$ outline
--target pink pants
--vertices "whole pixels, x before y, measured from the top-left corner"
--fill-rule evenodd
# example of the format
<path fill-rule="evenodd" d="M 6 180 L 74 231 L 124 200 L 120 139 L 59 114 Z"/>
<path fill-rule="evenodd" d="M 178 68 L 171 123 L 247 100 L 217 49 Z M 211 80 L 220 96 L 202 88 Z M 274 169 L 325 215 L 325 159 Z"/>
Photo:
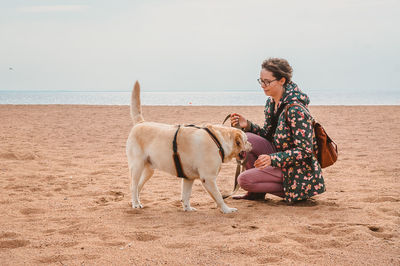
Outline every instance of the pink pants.
<path fill-rule="evenodd" d="M 260 193 L 268 193 L 273 194 L 280 197 L 284 197 L 283 187 L 282 185 L 283 179 L 283 175 L 281 169 L 276 167 L 268 166 L 264 169 L 260 169 L 254 168 L 254 163 L 259 155 L 266 154 L 270 154 L 276 152 L 275 147 L 267 140 L 255 134 L 247 132 L 248 141 L 252 144 L 252 149 L 247 155 L 247 161 L 246 168 L 247 170 L 240 174 L 238 178 L 238 182 L 241 187 L 245 190 L 249 192 Z"/>

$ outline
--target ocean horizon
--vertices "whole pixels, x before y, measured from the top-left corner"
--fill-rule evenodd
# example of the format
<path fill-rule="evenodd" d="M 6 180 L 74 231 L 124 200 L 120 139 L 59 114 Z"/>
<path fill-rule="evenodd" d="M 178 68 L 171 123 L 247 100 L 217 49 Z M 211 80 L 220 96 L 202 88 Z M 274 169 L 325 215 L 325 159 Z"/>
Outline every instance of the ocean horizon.
<path fill-rule="evenodd" d="M 185 106 L 189 105 L 198 106 L 264 106 L 267 98 L 262 91 L 209 91 L 199 92 L 177 91 L 141 91 L 141 98 L 142 105 L 152 105 Z M 0 91 L 0 104 L 30 105 L 41 104 L 62 104 L 93 105 L 130 105 L 130 91 Z M 356 91 L 315 91 L 312 90 L 304 92 L 309 96 L 311 102 L 310 105 L 400 105 L 400 90 L 374 91 L 354 92 Z"/>

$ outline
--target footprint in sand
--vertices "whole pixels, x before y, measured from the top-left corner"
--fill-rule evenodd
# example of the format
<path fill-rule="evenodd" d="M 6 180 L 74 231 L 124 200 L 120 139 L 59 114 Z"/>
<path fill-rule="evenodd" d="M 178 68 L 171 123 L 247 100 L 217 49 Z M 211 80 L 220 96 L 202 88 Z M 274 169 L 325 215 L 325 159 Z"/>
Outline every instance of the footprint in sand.
<path fill-rule="evenodd" d="M 100 255 L 88 254 L 83 254 L 79 255 L 57 255 L 42 257 L 37 258 L 36 261 L 42 263 L 47 263 L 53 265 L 65 265 L 64 261 L 81 259 L 84 260 L 94 260 L 100 258 Z"/>
<path fill-rule="evenodd" d="M 368 225 L 370 226 L 367 226 L 370 231 L 369 233 L 375 237 L 384 239 L 388 240 L 392 238 L 393 238 L 394 235 L 390 233 L 383 233 L 384 231 L 384 229 L 380 227 L 372 225 Z"/>
<path fill-rule="evenodd" d="M 41 209 L 31 208 L 26 208 L 21 210 L 20 209 L 20 213 L 21 213 L 25 215 L 40 214 L 46 213 L 45 212 L 45 211 Z"/>
<path fill-rule="evenodd" d="M 110 191 L 109 194 L 114 198 L 111 200 L 115 201 L 119 201 L 123 200 L 124 196 L 124 193 L 119 191 Z"/>
<path fill-rule="evenodd" d="M 225 251 L 231 253 L 235 254 L 239 254 L 251 257 L 257 257 L 261 253 L 257 251 L 252 248 L 240 247 L 236 247 L 234 248 L 227 251 Z"/>
<path fill-rule="evenodd" d="M 4 153 L 0 154 L 0 159 L 9 160 L 34 160 L 37 158 L 39 158 L 39 156 L 33 153 L 24 153 L 18 154 L 11 152 L 6 152 L 8 153 Z"/>
<path fill-rule="evenodd" d="M 20 235 L 14 232 L 5 232 L 0 234 L 0 239 L 8 239 L 6 240 L 0 240 L 0 249 L 13 249 L 26 246 L 31 242 L 27 240 L 15 239 L 13 238 L 16 238 Z"/>
<path fill-rule="evenodd" d="M 61 262 L 71 259 L 66 256 L 62 255 L 55 255 L 51 256 L 43 257 L 36 259 L 37 262 L 43 263 L 47 263 L 54 264 L 58 263 L 62 265 L 65 265 Z"/>
<path fill-rule="evenodd" d="M 143 242 L 156 240 L 160 238 L 161 237 L 157 236 L 142 232 L 136 232 L 133 234 L 126 235 L 127 238 L 136 240 L 137 241 L 143 241 Z"/>
<path fill-rule="evenodd" d="M 95 200 L 95 204 L 96 203 L 100 205 L 104 205 L 103 206 L 107 205 L 108 201 L 105 197 L 100 197 L 99 199 Z"/>
<path fill-rule="evenodd" d="M 381 232 L 384 230 L 382 228 L 375 226 L 368 226 L 369 229 L 374 232 Z"/>
<path fill-rule="evenodd" d="M 170 244 L 163 245 L 167 248 L 174 249 L 188 248 L 192 246 L 192 244 L 188 243 L 172 243 Z"/>
<path fill-rule="evenodd" d="M 281 243 L 283 238 L 282 236 L 272 235 L 268 235 L 270 236 L 264 236 L 258 239 L 258 241 L 262 242 L 271 243 Z"/>
<path fill-rule="evenodd" d="M 110 196 L 105 196 L 101 197 L 95 201 L 97 204 L 102 205 L 106 205 L 110 202 L 115 201 L 113 202 L 122 201 L 124 197 L 124 193 L 119 191 L 109 191 L 108 195 Z"/>
<path fill-rule="evenodd" d="M 282 259 L 278 257 L 270 256 L 272 257 L 262 257 L 257 259 L 257 262 L 261 264 L 268 264 L 280 262 Z"/>
<path fill-rule="evenodd" d="M 390 196 L 384 196 L 380 197 L 372 197 L 364 198 L 363 200 L 364 202 L 373 203 L 390 202 L 400 202 L 400 199 Z"/>
<path fill-rule="evenodd" d="M 152 241 L 160 238 L 161 237 L 157 236 L 141 232 L 139 232 L 138 234 L 137 232 L 135 239 L 139 241 Z"/>
<path fill-rule="evenodd" d="M 248 228 L 252 230 L 255 230 L 260 228 L 254 225 L 250 225 Z"/>
<path fill-rule="evenodd" d="M 5 232 L 0 234 L 0 239 L 7 238 L 15 238 L 19 235 L 17 233 L 11 232 Z"/>
<path fill-rule="evenodd" d="M 65 247 L 73 247 L 79 244 L 80 243 L 75 241 L 73 242 L 64 242 L 60 244 L 60 246 Z"/>
<path fill-rule="evenodd" d="M 112 247 L 125 246 L 126 244 L 126 242 L 120 241 L 110 241 L 106 242 L 100 242 L 96 245 L 101 246 L 107 246 Z"/>
<path fill-rule="evenodd" d="M 27 246 L 30 242 L 27 240 L 3 240 L 1 241 L 0 242 L 0 249 L 12 249 Z"/>
<path fill-rule="evenodd" d="M 335 230 L 338 225 L 339 224 L 331 223 L 317 223 L 313 224 L 304 226 L 303 227 L 302 231 L 307 234 L 326 235 L 330 234 Z"/>

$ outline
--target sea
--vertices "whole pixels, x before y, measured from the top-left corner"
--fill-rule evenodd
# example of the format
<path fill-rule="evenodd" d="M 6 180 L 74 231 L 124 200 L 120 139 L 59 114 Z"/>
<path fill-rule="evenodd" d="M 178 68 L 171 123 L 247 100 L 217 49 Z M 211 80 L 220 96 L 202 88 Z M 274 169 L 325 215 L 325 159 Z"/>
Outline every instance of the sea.
<path fill-rule="evenodd" d="M 262 91 L 208 91 L 200 92 L 178 91 L 141 91 L 141 101 L 142 105 L 188 106 L 188 105 L 199 106 L 261 106 L 265 105 L 266 97 Z M 0 91 L 0 104 L 34 105 L 39 104 L 45 105 L 54 104 L 95 105 L 130 105 L 130 91 Z M 315 90 L 305 91 L 311 100 L 311 105 L 400 105 L 400 88 L 399 90 L 367 91 L 362 92 L 349 90 L 345 91 L 321 90 Z"/>

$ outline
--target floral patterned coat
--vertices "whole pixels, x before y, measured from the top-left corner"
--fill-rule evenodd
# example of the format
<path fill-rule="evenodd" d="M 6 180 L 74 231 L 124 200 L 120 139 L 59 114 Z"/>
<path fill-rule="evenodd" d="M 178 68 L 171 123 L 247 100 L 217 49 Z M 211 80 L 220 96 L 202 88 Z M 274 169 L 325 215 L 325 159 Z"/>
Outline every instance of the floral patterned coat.
<path fill-rule="evenodd" d="M 282 168 L 283 176 L 283 185 L 286 202 L 292 202 L 309 198 L 325 191 L 325 187 L 320 165 L 317 159 L 313 153 L 313 149 L 317 149 L 317 144 L 312 125 L 312 118 L 309 113 L 299 106 L 292 106 L 288 111 L 288 116 L 286 121 L 285 111 L 281 112 L 273 139 L 273 144 L 278 152 L 271 154 L 271 166 Z M 284 103 L 288 104 L 297 103 L 307 108 L 309 101 L 308 96 L 301 91 L 294 82 L 285 85 L 285 91 L 280 101 L 276 110 Z M 246 131 L 252 132 L 265 138 L 271 128 L 271 119 L 273 115 L 274 105 L 274 100 L 270 97 L 266 100 L 265 111 L 265 122 L 263 128 L 251 122 Z"/>

